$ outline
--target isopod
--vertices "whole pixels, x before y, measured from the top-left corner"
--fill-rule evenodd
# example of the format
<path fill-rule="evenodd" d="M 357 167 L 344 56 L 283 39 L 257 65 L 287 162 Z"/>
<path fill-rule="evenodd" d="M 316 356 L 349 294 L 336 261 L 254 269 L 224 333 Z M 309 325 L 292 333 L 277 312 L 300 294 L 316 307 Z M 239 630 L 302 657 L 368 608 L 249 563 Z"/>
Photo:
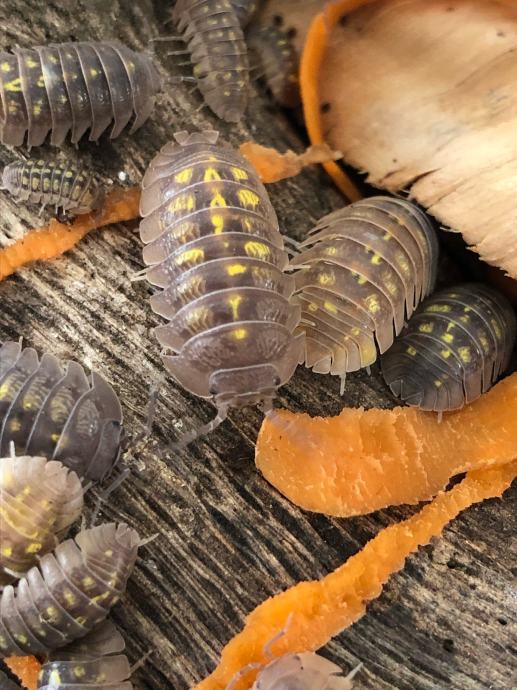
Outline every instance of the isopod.
<path fill-rule="evenodd" d="M 294 46 L 287 32 L 279 27 L 273 26 L 254 26 L 245 34 L 250 53 L 250 61 L 259 78 L 264 80 L 274 99 L 281 105 L 285 107 L 295 107 L 300 102 L 300 94 L 298 78 L 298 60 Z"/>
<path fill-rule="evenodd" d="M 148 267 L 144 272 L 149 282 L 163 289 L 151 298 L 151 308 L 170 322 L 154 330 L 160 344 L 174 353 L 162 356 L 165 366 L 179 384 L 197 396 L 213 399 L 219 415 L 204 431 L 209 431 L 224 419 L 229 407 L 259 403 L 270 406 L 277 389 L 291 378 L 302 351 L 303 336 L 293 334 L 300 317 L 300 307 L 291 303 L 295 280 L 285 273 L 287 258 L 275 213 L 267 193 L 250 164 L 227 144 L 218 143 L 218 132 L 175 134 L 176 141 L 165 145 L 149 166 L 142 184 L 140 236 L 145 245 L 143 258 Z"/>
<path fill-rule="evenodd" d="M 127 658 L 123 653 L 125 649 L 125 643 L 121 634 L 111 621 L 106 620 L 85 637 L 64 648 L 51 653 L 42 668 L 38 680 L 38 690 L 80 690 L 98 690 L 132 690 L 133 686 L 130 681 L 131 669 Z"/>
<path fill-rule="evenodd" d="M 249 23 L 251 19 L 256 12 L 259 4 L 259 0 L 231 0 L 231 3 L 237 15 L 240 24 L 242 28 L 245 28 Z"/>
<path fill-rule="evenodd" d="M 505 297 L 486 285 L 473 283 L 467 283 L 439 291 L 421 304 L 393 346 L 381 359 L 382 375 L 393 393 L 410 405 L 439 412 L 457 409 L 479 397 L 483 392 L 487 391 L 508 367 L 516 340 L 516 319 L 512 307 Z"/>
<path fill-rule="evenodd" d="M 83 487 L 75 472 L 69 470 L 57 461 L 48 461 L 44 458 L 23 456 L 0 459 L 0 586 L 12 582 L 28 571 L 42 555 L 54 549 L 59 538 L 81 513 L 83 505 Z"/>
<path fill-rule="evenodd" d="M 21 686 L 17 684 L 11 680 L 0 670 L 0 686 L 1 690 L 21 690 Z"/>
<path fill-rule="evenodd" d="M 125 590 L 127 581 L 135 563 L 140 540 L 136 531 L 123 524 L 106 523 L 80 532 L 75 538 L 64 541 L 51 553 L 44 555 L 37 566 L 32 567 L 16 586 L 7 585 L 0 596 L 0 656 L 46 655 L 52 651 L 83 637 L 106 618 L 111 608 L 120 598 Z"/>
<path fill-rule="evenodd" d="M 199 0 L 194 3 L 189 0 L 178 0 L 173 10 L 173 19 L 181 36 L 187 45 L 194 68 L 194 77 L 206 103 L 217 116 L 228 122 L 238 122 L 242 117 L 246 108 L 249 88 L 249 70 L 247 48 L 237 14 L 230 0 Z"/>
<path fill-rule="evenodd" d="M 331 373 L 341 377 L 343 387 L 346 373 L 368 366 L 377 359 L 377 349 L 382 353 L 386 351 L 420 301 L 433 290 L 436 276 L 438 252 L 437 237 L 429 219 L 416 205 L 402 199 L 378 196 L 359 201 L 322 218 L 302 245 L 302 250 L 291 262 L 292 268 L 301 267 L 295 276 L 297 298 L 302 306 L 302 322 L 300 327 L 306 335 L 304 359 L 305 365 L 318 373 Z"/>
<path fill-rule="evenodd" d="M 155 97 L 160 88 L 160 78 L 156 67 L 148 54 L 134 51 L 120 43 L 90 41 L 58 44 L 28 48 L 15 48 L 12 53 L 0 52 L 0 140 L 4 145 L 22 146 L 27 135 L 27 148 L 43 144 L 50 130 L 50 144 L 61 146 L 70 130 L 72 143 L 77 143 L 89 128 L 89 141 L 96 141 L 113 121 L 110 138 L 118 137 L 134 115 L 131 132 L 136 131 L 148 118 L 154 106 Z"/>
<path fill-rule="evenodd" d="M 22 348 L 21 343 L 9 341 L 0 346 L 0 457 L 9 455 L 10 443 L 14 443 L 17 453 L 24 455 L 39 456 L 59 461 L 76 472 L 80 478 L 94 481 L 101 480 L 111 471 L 118 459 L 122 425 L 122 412 L 119 400 L 110 384 L 96 372 L 92 372 L 90 381 L 79 363 L 68 361 L 64 366 L 52 355 L 46 352 L 40 360 L 34 348 Z"/>
<path fill-rule="evenodd" d="M 92 176 L 72 162 L 62 163 L 55 161 L 48 161 L 40 160 L 17 161 L 9 164 L 4 169 L 2 177 L 2 188 L 10 192 L 18 201 L 42 204 L 42 209 L 48 204 L 74 215 L 89 212 L 98 208 L 102 202 L 103 196 L 100 189 L 95 183 Z"/>

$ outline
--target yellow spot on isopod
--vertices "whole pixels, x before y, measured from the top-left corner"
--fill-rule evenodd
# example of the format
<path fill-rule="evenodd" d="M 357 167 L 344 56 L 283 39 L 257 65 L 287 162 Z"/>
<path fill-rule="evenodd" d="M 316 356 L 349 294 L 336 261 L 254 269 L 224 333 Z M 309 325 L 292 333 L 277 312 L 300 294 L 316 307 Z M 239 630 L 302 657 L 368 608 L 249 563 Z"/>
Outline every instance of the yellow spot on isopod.
<path fill-rule="evenodd" d="M 232 311 L 232 318 L 235 320 L 239 319 L 238 318 L 238 310 L 240 305 L 242 301 L 242 296 L 238 295 L 235 295 L 235 296 L 228 299 L 228 303 Z"/>
<path fill-rule="evenodd" d="M 92 577 L 88 576 L 86 576 L 82 581 L 83 586 L 87 588 L 90 587 L 95 584 L 95 583 Z"/>
<path fill-rule="evenodd" d="M 38 66 L 38 62 L 34 60 L 35 59 L 30 56 L 26 58 L 25 61 L 26 66 L 30 69 L 32 69 Z"/>
<path fill-rule="evenodd" d="M 177 266 L 181 266 L 187 263 L 198 263 L 204 259 L 205 253 L 203 249 L 197 248 L 193 248 L 185 251 L 177 257 L 176 262 Z"/>
<path fill-rule="evenodd" d="M 231 277 L 242 274 L 246 272 L 246 266 L 238 263 L 234 263 L 227 267 L 227 274 Z"/>
<path fill-rule="evenodd" d="M 30 544 L 26 547 L 26 553 L 30 554 L 37 553 L 41 550 L 43 544 L 35 542 Z"/>
<path fill-rule="evenodd" d="M 8 62 L 2 62 L 0 66 L 0 71 L 2 71 L 4 73 L 8 73 L 11 69 L 11 68 Z"/>
<path fill-rule="evenodd" d="M 447 313 L 451 311 L 451 309 L 450 305 L 449 305 L 430 304 L 425 310 L 426 312 L 435 313 Z"/>
<path fill-rule="evenodd" d="M 185 184 L 189 183 L 192 178 L 193 173 L 193 169 L 191 166 L 190 168 L 186 168 L 178 173 L 174 176 L 174 180 L 178 183 Z"/>
<path fill-rule="evenodd" d="M 441 341 L 442 340 L 445 342 L 450 344 L 451 343 L 454 341 L 454 337 L 452 334 L 448 333 L 444 333 L 441 337 Z"/>
<path fill-rule="evenodd" d="M 323 273 L 318 276 L 318 280 L 319 284 L 325 286 L 329 285 L 333 285 L 335 282 L 335 277 L 334 273 Z"/>
<path fill-rule="evenodd" d="M 40 75 L 37 80 L 36 83 L 39 89 L 40 88 L 44 88 L 45 86 L 45 81 L 43 75 Z"/>
<path fill-rule="evenodd" d="M 13 551 L 11 546 L 6 546 L 1 548 L 0 553 L 5 557 L 9 557 L 11 556 Z"/>
<path fill-rule="evenodd" d="M 4 84 L 4 90 L 8 92 L 21 92 L 22 90 L 21 83 L 21 79 L 20 78 L 16 78 L 12 80 L 11 81 Z"/>
<path fill-rule="evenodd" d="M 85 675 L 86 671 L 84 667 L 82 666 L 75 666 L 73 670 L 74 675 L 77 679 L 81 678 Z"/>
<path fill-rule="evenodd" d="M 308 308 L 309 311 L 313 313 L 317 311 L 318 309 L 318 305 L 314 303 L 309 303 L 307 308 Z"/>
<path fill-rule="evenodd" d="M 211 217 L 211 221 L 214 228 L 214 234 L 217 235 L 222 234 L 224 227 L 224 217 L 218 213 L 214 213 Z"/>
<path fill-rule="evenodd" d="M 441 380 L 437 379 L 434 380 L 434 385 L 438 388 L 442 386 L 443 384 L 443 382 Z"/>
<path fill-rule="evenodd" d="M 20 419 L 17 418 L 12 420 L 10 424 L 10 428 L 11 432 L 17 432 L 21 429 L 22 425 Z"/>
<path fill-rule="evenodd" d="M 359 285 L 363 285 L 367 283 L 368 281 L 367 277 L 362 275 L 357 275 L 357 282 Z"/>
<path fill-rule="evenodd" d="M 380 265 L 382 258 L 380 255 L 375 253 L 372 257 L 371 259 L 371 263 L 375 265 Z"/>
<path fill-rule="evenodd" d="M 414 356 L 417 354 L 417 350 L 412 346 L 409 346 L 406 351 L 409 355 Z"/>
<path fill-rule="evenodd" d="M 241 189 L 238 193 L 238 198 L 241 204 L 245 208 L 249 207 L 254 208 L 258 205 L 260 201 L 260 197 L 255 193 L 250 190 L 246 189 Z"/>
<path fill-rule="evenodd" d="M 72 591 L 68 590 L 64 591 L 64 596 L 66 601 L 69 606 L 73 606 L 76 602 L 76 597 Z"/>
<path fill-rule="evenodd" d="M 237 340 L 242 340 L 246 338 L 247 336 L 247 329 L 243 328 L 238 328 L 240 329 L 236 329 L 233 333 L 233 337 Z"/>
<path fill-rule="evenodd" d="M 90 74 L 92 77 L 96 77 L 99 73 L 99 71 L 98 70 L 94 68 L 90 68 Z"/>
<path fill-rule="evenodd" d="M 61 677 L 59 672 L 57 669 L 53 669 L 50 674 L 49 679 L 49 685 L 52 687 L 59 688 L 61 685 Z"/>
<path fill-rule="evenodd" d="M 381 309 L 379 301 L 378 296 L 374 294 L 370 294 L 365 300 L 368 311 L 372 313 L 377 313 Z"/>
<path fill-rule="evenodd" d="M 210 203 L 210 207 L 214 208 L 215 207 L 226 207 L 227 203 L 224 197 L 218 192 L 216 192 L 212 198 L 211 202 Z"/>
<path fill-rule="evenodd" d="M 264 243 L 257 241 L 249 241 L 245 243 L 244 248 L 247 255 L 258 258 L 264 260 L 268 258 L 270 254 L 270 250 Z"/>
<path fill-rule="evenodd" d="M 440 354 L 441 354 L 443 358 L 447 359 L 449 358 L 451 354 L 451 350 L 447 349 L 443 349 Z"/>
<path fill-rule="evenodd" d="M 329 301 L 325 301 L 324 303 L 324 307 L 326 311 L 332 314 L 337 314 L 337 307 L 333 303 Z"/>
<path fill-rule="evenodd" d="M 418 330 L 421 332 L 426 333 L 431 333 L 433 332 L 434 324 L 430 322 L 425 323 L 421 324 L 420 325 Z"/>
<path fill-rule="evenodd" d="M 218 171 L 213 167 L 207 167 L 205 171 L 203 179 L 205 182 L 214 181 L 220 181 L 221 177 Z"/>
<path fill-rule="evenodd" d="M 242 168 L 232 167 L 231 172 L 235 180 L 238 181 L 248 179 L 248 173 L 244 170 Z"/>
<path fill-rule="evenodd" d="M 458 354 L 461 360 L 464 364 L 468 364 L 470 363 L 472 359 L 471 352 L 470 348 L 467 346 L 462 347 L 458 348 Z"/>

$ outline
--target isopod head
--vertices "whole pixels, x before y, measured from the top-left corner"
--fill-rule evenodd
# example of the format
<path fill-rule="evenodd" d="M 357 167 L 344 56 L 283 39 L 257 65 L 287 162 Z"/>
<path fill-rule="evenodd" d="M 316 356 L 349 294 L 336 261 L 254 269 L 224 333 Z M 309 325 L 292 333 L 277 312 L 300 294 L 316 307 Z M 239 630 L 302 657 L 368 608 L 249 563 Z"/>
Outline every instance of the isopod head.
<path fill-rule="evenodd" d="M 352 690 L 352 679 L 360 666 L 355 669 L 347 677 L 343 676 L 340 667 L 321 656 L 311 652 L 295 654 L 287 654 L 274 660 L 260 672 L 251 690 Z"/>

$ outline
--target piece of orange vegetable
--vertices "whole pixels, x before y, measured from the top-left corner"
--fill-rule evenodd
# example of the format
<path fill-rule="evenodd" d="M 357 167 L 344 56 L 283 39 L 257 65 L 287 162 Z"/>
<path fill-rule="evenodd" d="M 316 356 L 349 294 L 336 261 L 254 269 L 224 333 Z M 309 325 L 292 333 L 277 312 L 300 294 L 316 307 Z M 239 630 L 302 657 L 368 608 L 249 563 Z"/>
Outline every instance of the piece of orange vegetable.
<path fill-rule="evenodd" d="M 316 650 L 363 615 L 368 602 L 377 597 L 391 574 L 401 569 L 408 555 L 419 546 L 426 544 L 434 537 L 440 535 L 447 523 L 472 504 L 502 494 L 517 474 L 517 459 L 505 465 L 472 472 L 459 484 L 449 491 L 440 494 L 417 514 L 404 521 L 385 528 L 342 566 L 319 581 L 302 582 L 262 603 L 247 617 L 244 629 L 225 646 L 219 664 L 212 674 L 196 686 L 195 690 L 224 690 L 232 678 L 249 663 L 265 663 L 264 647 L 278 632 L 287 627 L 285 634 L 274 644 L 274 655 Z M 255 669 L 235 684 L 234 690 L 243 690 L 250 688 L 256 673 Z"/>
<path fill-rule="evenodd" d="M 30 231 L 19 240 L 12 244 L 0 249 L 0 280 L 2 280 L 23 266 L 34 261 L 53 258 L 62 254 L 69 250 L 90 231 L 108 225 L 131 220 L 139 216 L 139 208 L 140 190 L 137 186 L 126 190 L 116 190 L 108 195 L 101 211 L 77 217 L 70 225 L 60 223 L 53 219 L 47 227 Z"/>
<path fill-rule="evenodd" d="M 502 381 L 472 404 L 455 413 L 446 413 L 440 421 L 436 414 L 407 407 L 384 410 L 344 409 L 337 417 L 323 418 L 276 409 L 266 417 L 259 434 L 256 449 L 256 464 L 267 480 L 291 501 L 302 508 L 337 516 L 349 516 L 368 513 L 390 505 L 415 503 L 429 499 L 446 486 L 450 478 L 465 471 L 506 463 L 517 457 L 517 372 Z"/>
<path fill-rule="evenodd" d="M 41 669 L 41 663 L 34 657 L 10 657 L 3 660 L 10 669 L 19 679 L 23 687 L 27 690 L 37 690 L 37 683 L 38 675 Z"/>
<path fill-rule="evenodd" d="M 314 164 L 336 160 L 342 157 L 341 152 L 335 152 L 326 144 L 318 144 L 310 147 L 300 155 L 290 150 L 284 153 L 280 153 L 276 149 L 263 146 L 254 142 L 250 141 L 241 144 L 240 151 L 256 169 L 262 182 L 271 183 L 298 175 L 304 167 Z"/>

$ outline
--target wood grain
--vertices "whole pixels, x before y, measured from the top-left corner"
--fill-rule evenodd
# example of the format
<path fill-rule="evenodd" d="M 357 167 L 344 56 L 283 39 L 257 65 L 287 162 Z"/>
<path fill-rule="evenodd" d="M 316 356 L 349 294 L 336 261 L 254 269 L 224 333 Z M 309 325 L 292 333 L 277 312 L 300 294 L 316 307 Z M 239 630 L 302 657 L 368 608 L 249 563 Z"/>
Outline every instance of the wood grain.
<path fill-rule="evenodd" d="M 153 648 L 154 654 L 134 678 L 135 690 L 186 690 L 211 670 L 224 643 L 241 627 L 245 614 L 266 597 L 302 579 L 318 577 L 339 565 L 382 527 L 411 513 L 411 509 L 398 508 L 351 520 L 331 519 L 298 511 L 269 487 L 253 467 L 253 444 L 262 418 L 256 409 L 235 411 L 217 432 L 176 455 L 167 447 L 180 431 L 207 421 L 213 414 L 211 406 L 185 393 L 167 378 L 158 404 L 155 431 L 148 442 L 129 451 L 134 473 L 103 509 L 104 519 L 126 520 L 147 536 L 158 534 L 158 539 L 143 548 L 125 600 L 114 609 L 114 618 L 126 636 L 132 661 Z M 391 580 L 382 597 L 371 605 L 367 616 L 323 651 L 347 670 L 361 660 L 366 668 L 357 678 L 357 690 L 509 689 L 514 654 L 511 630 L 517 611 L 511 576 L 516 563 L 510 540 L 515 531 L 516 490 L 501 501 L 492 501 L 467 512 L 448 529 L 444 538 L 411 558 L 404 571 Z M 108 376 L 121 395 L 128 435 L 138 434 L 144 421 L 149 385 L 163 374 L 158 347 L 150 331 L 159 321 L 146 304 L 151 291 L 145 283 L 129 283 L 130 275 L 141 268 L 141 247 L 135 222 L 94 232 L 62 259 L 30 267 L 0 284 L 0 339 L 24 337 L 27 344 L 63 357 L 72 357 Z M 303 145 L 288 122 L 259 94 L 254 92 L 245 123 L 229 130 L 200 108 L 200 96 L 167 81 L 152 119 L 133 137 L 123 136 L 112 144 L 104 137 L 99 146 L 82 142 L 78 153 L 69 146 L 66 155 L 80 156 L 108 180 L 123 171 L 137 183 L 152 156 L 178 129 L 213 124 L 236 145 L 251 137 L 265 145 L 302 151 Z M 134 48 L 145 47 L 150 37 L 167 32 L 165 3 L 142 0 L 81 0 L 75 3 L 4 0 L 0 7 L 0 25 L 7 28 L 0 38 L 2 48 L 68 39 L 121 39 Z M 392 401 L 375 369 L 370 378 L 364 371 L 349 377 L 344 399 L 339 398 L 339 381 L 300 369 L 279 396 L 278 405 L 319 414 L 337 413 L 343 404 L 390 407 Z M 320 215 L 342 204 L 328 179 L 318 170 L 305 170 L 299 177 L 269 187 L 284 232 L 300 239 Z M 4 244 L 38 223 L 37 210 L 18 206 L 4 194 L 0 197 L 0 243 Z M 171 58 L 160 58 L 165 74 L 179 73 Z M 1 148 L 0 163 L 10 161 L 14 154 Z"/>

